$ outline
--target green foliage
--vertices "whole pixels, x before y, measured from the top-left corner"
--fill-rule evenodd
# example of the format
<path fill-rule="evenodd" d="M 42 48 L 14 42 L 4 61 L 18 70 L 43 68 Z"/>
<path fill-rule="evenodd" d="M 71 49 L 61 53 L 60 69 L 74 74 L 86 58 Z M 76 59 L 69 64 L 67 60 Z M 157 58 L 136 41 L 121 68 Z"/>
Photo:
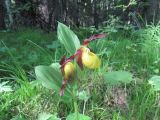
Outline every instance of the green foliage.
<path fill-rule="evenodd" d="M 57 40 L 55 41 L 53 41 L 52 44 L 47 45 L 47 48 L 52 49 L 57 49 L 60 45 L 59 41 Z"/>
<path fill-rule="evenodd" d="M 134 33 L 134 38 L 138 46 L 140 46 L 140 47 L 139 51 L 140 50 L 139 54 L 137 53 L 140 60 L 141 58 L 142 64 L 143 66 L 143 63 L 145 67 L 149 67 L 151 64 L 158 67 L 160 64 L 159 60 L 160 58 L 160 42 L 159 38 L 160 34 L 160 26 L 149 26 L 145 29 L 142 29 Z"/>
<path fill-rule="evenodd" d="M 55 49 L 48 48 L 44 46 L 48 46 L 46 45 L 51 44 L 52 41 L 57 39 L 54 32 L 48 34 L 41 30 L 33 28 L 20 28 L 18 31 L 14 32 L 0 32 L 0 51 L 2 51 L 0 57 L 1 61 L 0 62 L 1 64 L 3 62 L 8 64 L 12 64 L 13 60 L 14 60 L 24 67 L 28 67 L 27 68 L 37 65 L 38 63 L 47 65 L 51 62 L 53 62 L 54 56 L 53 58 L 54 50 Z M 10 54 L 10 52 L 12 54 L 12 58 Z M 61 50 L 60 48 L 59 52 Z M 50 49 L 51 51 L 48 50 Z"/>
<path fill-rule="evenodd" d="M 66 119 L 67 120 L 77 120 L 77 114 L 76 116 L 77 113 L 71 113 L 73 114 L 69 114 Z M 79 120 L 91 120 L 91 118 L 82 114 L 78 113 L 78 119 Z"/>
<path fill-rule="evenodd" d="M 108 20 L 103 22 L 103 26 L 99 29 L 98 30 L 97 32 L 103 32 L 110 33 L 114 33 L 118 32 L 119 27 L 120 28 L 124 28 L 125 27 L 121 25 L 121 22 L 119 17 L 111 15 L 109 15 L 109 19 Z"/>
<path fill-rule="evenodd" d="M 17 115 L 17 116 L 11 119 L 12 120 L 27 120 L 25 119 L 20 115 Z"/>
<path fill-rule="evenodd" d="M 13 91 L 11 87 L 12 86 L 7 85 L 5 85 L 9 82 L 7 81 L 5 82 L 0 83 L 0 93 L 3 92 L 9 92 Z"/>
<path fill-rule="evenodd" d="M 114 7 L 119 8 L 120 7 L 121 8 L 122 6 L 123 10 L 124 11 L 128 8 L 132 6 L 133 6 L 137 5 L 137 1 L 135 0 L 130 0 L 128 4 L 127 5 L 123 5 L 121 4 Z M 120 2 L 121 0 L 118 1 Z"/>
<path fill-rule="evenodd" d="M 126 71 L 111 71 L 113 72 L 109 72 L 104 75 L 104 79 L 106 84 L 113 85 L 119 85 L 121 83 L 126 83 L 124 84 L 129 83 L 132 81 L 132 77 L 131 73 L 130 73 Z"/>
<path fill-rule="evenodd" d="M 58 70 L 57 72 L 57 68 L 50 67 L 46 66 L 37 66 L 35 69 L 35 73 L 37 77 L 37 80 L 40 80 L 43 86 L 47 88 L 52 89 L 56 91 L 59 91 L 60 89 L 62 79 L 62 75 L 61 74 Z"/>
<path fill-rule="evenodd" d="M 158 115 L 158 116 L 160 115 L 159 112 L 160 108 L 159 110 L 158 106 L 153 107 L 154 105 L 158 103 L 158 101 L 156 101 L 157 97 L 158 97 L 150 88 L 150 86 L 148 86 L 148 83 L 144 82 L 141 84 L 134 84 L 131 88 L 129 94 L 130 92 L 130 98 L 128 102 L 129 102 L 129 108 L 131 109 L 127 109 L 130 111 L 126 112 L 130 114 L 127 115 L 127 119 L 130 119 L 134 117 L 134 118 L 138 120 L 149 119 L 155 119 L 160 118 L 156 116 Z"/>
<path fill-rule="evenodd" d="M 160 76 L 154 76 L 149 79 L 149 84 L 153 86 L 154 87 L 154 91 L 160 91 Z"/>
<path fill-rule="evenodd" d="M 54 115 L 46 113 L 40 113 L 38 117 L 38 120 L 60 120 L 60 118 L 57 118 L 56 114 Z"/>
<path fill-rule="evenodd" d="M 58 31 L 57 35 L 58 33 L 58 38 L 60 41 L 65 47 L 65 48 L 67 51 L 68 52 L 71 54 L 74 54 L 79 47 L 80 49 L 80 42 L 78 38 L 73 32 L 74 31 L 72 31 L 65 25 L 59 22 L 58 25 L 58 29 L 57 33 Z"/>
<path fill-rule="evenodd" d="M 81 100 L 87 101 L 90 97 L 89 93 L 88 93 L 85 91 L 80 91 L 78 94 L 78 98 Z"/>

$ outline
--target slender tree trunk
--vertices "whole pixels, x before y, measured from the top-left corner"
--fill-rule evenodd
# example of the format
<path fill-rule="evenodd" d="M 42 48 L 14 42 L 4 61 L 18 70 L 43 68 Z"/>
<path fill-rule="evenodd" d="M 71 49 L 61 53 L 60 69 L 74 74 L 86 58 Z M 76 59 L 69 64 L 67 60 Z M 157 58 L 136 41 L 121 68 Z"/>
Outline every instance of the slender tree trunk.
<path fill-rule="evenodd" d="M 75 22 L 77 27 L 81 26 L 80 25 L 79 20 L 79 1 L 77 0 L 75 0 L 75 6 L 76 4 L 75 10 L 76 8 L 75 13 Z"/>
<path fill-rule="evenodd" d="M 66 23 L 67 17 L 67 0 L 62 0 L 62 9 L 63 15 L 62 16 L 64 23 Z"/>
<path fill-rule="evenodd" d="M 157 12 L 157 20 L 160 21 L 160 1 L 158 1 L 158 5 Z"/>
<path fill-rule="evenodd" d="M 3 0 L 0 0 L 0 30 L 5 29 L 5 19 L 4 21 L 5 17 L 5 12 L 3 4 Z"/>
<path fill-rule="evenodd" d="M 93 0 L 93 4 L 94 12 L 94 24 L 95 28 L 98 28 L 98 20 L 97 7 L 97 0 Z"/>
<path fill-rule="evenodd" d="M 148 0 L 149 5 L 146 11 L 145 10 L 145 15 L 147 19 L 147 22 L 152 22 L 156 24 L 160 19 L 160 0 Z"/>
<path fill-rule="evenodd" d="M 48 24 L 48 31 L 50 31 L 52 27 L 52 22 L 54 11 L 55 11 L 53 7 L 49 13 Z M 55 28 L 54 27 L 54 29 L 55 29 Z"/>
<path fill-rule="evenodd" d="M 5 4 L 7 12 L 9 23 L 9 28 L 12 28 L 13 26 L 13 19 L 11 9 L 10 10 L 11 4 L 11 0 L 5 0 Z"/>

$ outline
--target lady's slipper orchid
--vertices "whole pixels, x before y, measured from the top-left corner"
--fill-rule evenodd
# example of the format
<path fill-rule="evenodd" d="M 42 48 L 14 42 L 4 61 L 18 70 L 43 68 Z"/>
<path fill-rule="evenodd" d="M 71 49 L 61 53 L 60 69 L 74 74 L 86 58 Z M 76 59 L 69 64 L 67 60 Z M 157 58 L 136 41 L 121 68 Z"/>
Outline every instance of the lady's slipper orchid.
<path fill-rule="evenodd" d="M 64 69 L 64 79 L 69 79 L 69 76 L 70 78 L 73 74 L 74 70 L 74 65 L 70 62 L 69 62 L 65 64 Z"/>
<path fill-rule="evenodd" d="M 77 57 L 78 55 L 78 59 L 77 62 L 80 67 L 83 68 L 83 65 L 88 68 L 93 69 L 98 68 L 100 65 L 100 60 L 97 55 L 90 51 L 90 49 L 84 46 L 83 46 L 78 50 Z"/>
<path fill-rule="evenodd" d="M 60 91 L 60 95 L 61 97 L 64 93 L 64 90 L 68 82 L 68 81 L 72 76 L 74 72 L 74 66 L 71 62 L 76 56 L 77 58 L 77 63 L 81 69 L 83 69 L 83 65 L 84 66 L 91 69 L 95 69 L 99 67 L 101 62 L 100 61 L 100 60 L 97 55 L 90 51 L 90 50 L 87 46 L 89 43 L 90 42 L 99 38 L 102 38 L 106 36 L 105 34 L 96 34 L 98 35 L 94 35 L 89 38 L 85 40 L 84 39 L 83 46 L 79 47 L 81 48 L 77 50 L 75 54 L 70 57 L 71 58 L 66 59 L 66 56 L 63 57 L 60 62 L 61 67 L 61 71 L 63 75 L 64 79 L 62 83 L 62 86 Z"/>
<path fill-rule="evenodd" d="M 100 65 L 100 60 L 97 55 L 90 51 L 90 49 L 86 47 L 81 48 L 83 49 L 82 56 L 81 55 L 82 59 L 82 64 L 86 67 L 92 69 L 98 68 Z"/>
<path fill-rule="evenodd" d="M 88 68 L 93 69 L 95 69 L 99 67 L 100 65 L 100 60 L 97 55 L 90 51 L 91 50 L 87 47 L 90 42 L 97 39 L 102 38 L 106 36 L 106 34 L 97 34 L 95 35 L 94 35 L 90 37 L 89 38 L 84 40 L 83 45 L 76 53 L 76 56 L 78 56 L 77 59 L 77 63 L 81 69 L 83 69 L 83 65 Z"/>

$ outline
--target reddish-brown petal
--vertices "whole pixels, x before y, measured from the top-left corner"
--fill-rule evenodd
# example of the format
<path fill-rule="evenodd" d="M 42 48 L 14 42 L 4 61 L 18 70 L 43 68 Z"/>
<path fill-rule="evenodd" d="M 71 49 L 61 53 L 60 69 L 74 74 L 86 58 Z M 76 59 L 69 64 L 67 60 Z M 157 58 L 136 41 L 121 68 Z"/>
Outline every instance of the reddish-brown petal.
<path fill-rule="evenodd" d="M 75 55 L 73 55 L 68 58 L 69 60 L 73 60 L 75 57 Z"/>
<path fill-rule="evenodd" d="M 106 34 L 97 34 L 92 36 L 88 39 L 91 40 L 102 38 L 106 37 Z"/>
<path fill-rule="evenodd" d="M 62 85 L 60 92 L 60 96 L 63 96 L 65 88 L 65 85 Z"/>
<path fill-rule="evenodd" d="M 71 56 L 67 59 L 66 60 L 64 64 L 65 64 L 72 61 L 73 59 L 74 61 L 75 55 L 73 55 Z"/>
<path fill-rule="evenodd" d="M 82 60 L 81 56 L 78 56 L 77 63 L 82 70 L 83 68 Z"/>
<path fill-rule="evenodd" d="M 97 34 L 95 35 L 94 35 L 90 37 L 89 38 L 84 40 L 83 45 L 88 45 L 88 43 L 94 40 L 106 37 L 106 34 Z"/>
<path fill-rule="evenodd" d="M 82 58 L 82 50 L 80 50 L 82 49 L 78 50 L 76 54 L 77 58 L 77 63 L 80 68 L 83 69 Z"/>
<path fill-rule="evenodd" d="M 59 63 L 61 64 L 59 65 L 63 65 L 66 60 L 66 55 L 64 55 L 61 59 Z"/>

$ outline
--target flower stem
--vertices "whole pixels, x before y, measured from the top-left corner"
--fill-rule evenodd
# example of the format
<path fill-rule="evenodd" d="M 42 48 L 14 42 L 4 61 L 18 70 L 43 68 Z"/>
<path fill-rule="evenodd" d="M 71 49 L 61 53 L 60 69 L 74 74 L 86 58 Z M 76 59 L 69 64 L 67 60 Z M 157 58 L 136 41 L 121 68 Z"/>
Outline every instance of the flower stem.
<path fill-rule="evenodd" d="M 76 120 L 80 120 L 78 118 L 78 109 L 77 100 L 74 100 L 74 108 L 76 116 Z"/>
<path fill-rule="evenodd" d="M 76 120 L 79 120 L 78 113 L 78 107 L 76 94 L 75 90 L 73 88 L 72 94 L 73 92 L 72 96 L 73 94 L 73 99 L 74 109 L 76 116 Z"/>
<path fill-rule="evenodd" d="M 86 102 L 88 101 L 84 101 L 83 111 L 83 115 L 85 112 Z"/>

